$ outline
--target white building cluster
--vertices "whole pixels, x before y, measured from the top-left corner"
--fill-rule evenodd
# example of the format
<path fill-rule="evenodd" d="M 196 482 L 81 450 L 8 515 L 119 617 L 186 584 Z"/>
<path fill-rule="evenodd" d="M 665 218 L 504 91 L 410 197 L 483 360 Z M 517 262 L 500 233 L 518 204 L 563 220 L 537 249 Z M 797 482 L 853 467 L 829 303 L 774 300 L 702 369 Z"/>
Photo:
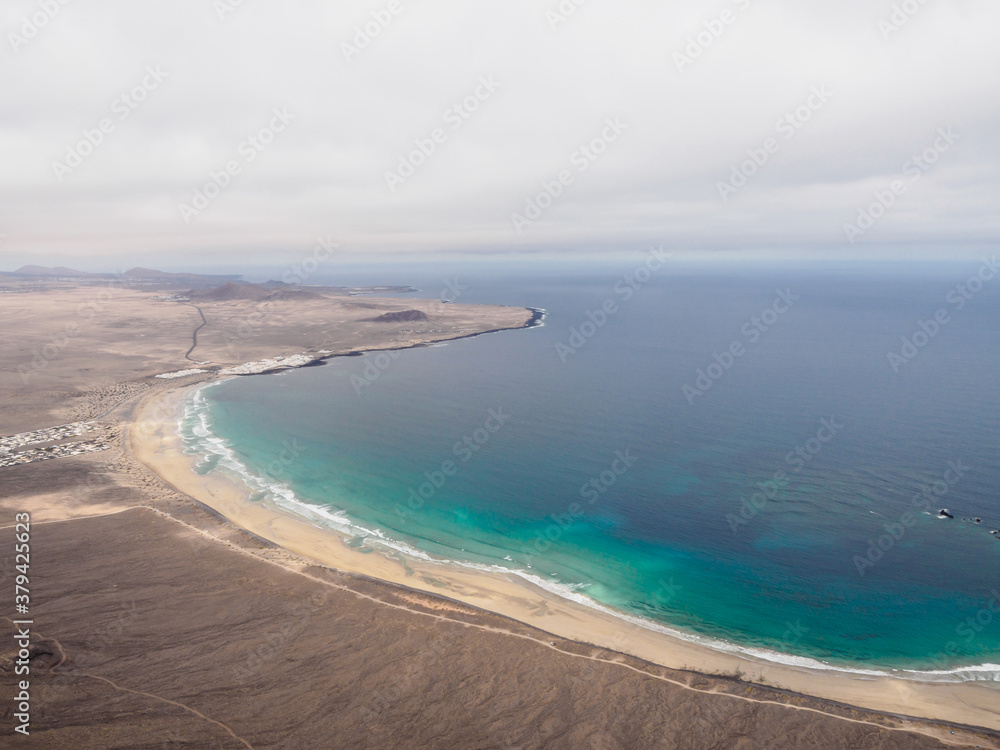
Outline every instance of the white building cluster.
<path fill-rule="evenodd" d="M 92 422 L 76 422 L 69 424 L 0 438 L 0 467 L 9 466 L 62 457 L 104 450 L 110 447 L 107 443 L 101 440 L 79 441 L 17 451 L 16 449 L 82 435 L 95 429 Z"/>

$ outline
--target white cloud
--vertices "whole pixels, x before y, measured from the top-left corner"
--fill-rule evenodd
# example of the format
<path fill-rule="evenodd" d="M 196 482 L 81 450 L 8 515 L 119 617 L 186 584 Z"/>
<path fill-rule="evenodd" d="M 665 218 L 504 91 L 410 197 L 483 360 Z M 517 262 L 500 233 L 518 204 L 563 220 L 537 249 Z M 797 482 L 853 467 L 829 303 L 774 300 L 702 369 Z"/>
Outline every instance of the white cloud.
<path fill-rule="evenodd" d="M 216 264 L 253 256 L 270 260 L 320 234 L 338 236 L 345 250 L 514 249 L 659 243 L 711 248 L 771 245 L 845 247 L 842 226 L 945 127 L 963 136 L 862 240 L 874 249 L 895 242 L 996 241 L 999 100 L 996 93 L 1000 7 L 988 0 L 927 1 L 885 40 L 879 26 L 900 2 L 861 0 L 819 5 L 780 0 L 584 2 L 553 31 L 545 14 L 559 1 L 486 3 L 443 0 L 399 1 L 399 11 L 349 63 L 341 50 L 376 13 L 384 20 L 389 0 L 345 6 L 306 0 L 275 4 L 243 0 L 221 21 L 210 0 L 68 2 L 15 52 L 10 41 L 42 6 L 41 0 L 15 0 L 0 17 L 7 45 L 0 53 L 0 230 L 8 235 L 0 261 L 133 257 L 176 251 Z M 720 201 L 717 183 L 775 131 L 776 122 L 822 84 L 835 94 L 730 201 Z M 555 200 L 542 217 L 519 235 L 509 219 L 600 132 L 607 117 L 620 117 L 629 129 Z M 232 159 L 241 160 L 241 171 L 196 219 L 185 224 L 177 207 Z M 60 183 L 51 165 L 107 116 L 114 119 L 114 130 Z M 385 175 L 437 127 L 448 136 L 395 193 L 387 189 Z M 455 130 L 445 121 L 446 110 L 476 90 L 480 76 L 493 76 L 501 87 Z M 121 121 L 112 112 L 113 101 L 142 82 L 147 66 L 159 66 L 170 75 Z M 239 145 L 268 124 L 275 108 L 287 107 L 296 119 L 249 163 Z M 676 56 L 700 49 L 679 71 Z"/>

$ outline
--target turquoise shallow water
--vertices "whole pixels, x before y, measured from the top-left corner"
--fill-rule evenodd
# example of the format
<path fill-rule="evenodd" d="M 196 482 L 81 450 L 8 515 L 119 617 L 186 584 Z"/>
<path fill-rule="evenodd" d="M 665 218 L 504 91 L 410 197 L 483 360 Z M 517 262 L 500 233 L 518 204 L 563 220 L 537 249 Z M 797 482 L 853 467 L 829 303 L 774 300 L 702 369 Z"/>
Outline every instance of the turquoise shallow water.
<path fill-rule="evenodd" d="M 694 269 L 655 273 L 628 296 L 620 282 L 637 267 L 505 276 L 464 269 L 462 300 L 545 307 L 545 326 L 389 354 L 336 359 L 321 367 L 233 380 L 200 391 L 183 425 L 190 449 L 203 455 L 203 470 L 248 471 L 257 477 L 255 498 L 305 512 L 300 502 L 367 544 L 519 571 L 562 593 L 728 648 L 755 649 L 769 658 L 853 669 L 932 671 L 938 679 L 1000 679 L 1000 543 L 989 532 L 1000 527 L 997 388 L 1000 293 L 987 285 L 897 374 L 886 356 L 946 302 L 948 291 L 979 265 L 909 274 L 795 271 L 733 275 Z M 736 341 L 744 349 L 700 396 L 691 397 L 689 388 Z M 600 327 L 584 325 L 608 298 L 617 305 Z M 751 322 L 780 300 L 779 289 L 790 299 L 758 324 Z M 424 282 L 430 292 L 440 287 L 444 271 Z M 946 506 L 957 518 L 936 518 Z"/>

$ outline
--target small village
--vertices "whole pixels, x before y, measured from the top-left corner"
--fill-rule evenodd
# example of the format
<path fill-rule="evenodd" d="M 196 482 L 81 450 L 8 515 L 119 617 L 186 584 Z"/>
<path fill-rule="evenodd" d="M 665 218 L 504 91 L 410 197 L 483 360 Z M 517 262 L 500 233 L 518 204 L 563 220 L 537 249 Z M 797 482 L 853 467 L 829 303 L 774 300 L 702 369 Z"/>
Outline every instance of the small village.
<path fill-rule="evenodd" d="M 76 422 L 68 424 L 4 437 L 0 437 L 0 467 L 11 466 L 105 450 L 111 447 L 103 440 L 94 440 L 78 441 L 24 450 L 16 450 L 29 446 L 52 442 L 82 435 L 96 429 L 92 422 Z"/>

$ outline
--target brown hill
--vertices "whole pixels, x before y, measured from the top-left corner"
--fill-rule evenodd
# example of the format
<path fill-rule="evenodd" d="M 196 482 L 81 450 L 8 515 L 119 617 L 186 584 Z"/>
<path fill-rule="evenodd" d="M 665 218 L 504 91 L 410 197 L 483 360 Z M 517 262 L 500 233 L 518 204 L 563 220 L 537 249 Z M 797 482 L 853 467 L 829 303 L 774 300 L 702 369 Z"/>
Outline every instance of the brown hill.
<path fill-rule="evenodd" d="M 205 291 L 194 291 L 188 292 L 187 296 L 196 301 L 265 300 L 273 301 L 284 300 L 304 300 L 325 299 L 322 295 L 307 290 L 285 289 L 272 290 L 259 284 L 228 282 L 217 288 Z"/>
<path fill-rule="evenodd" d="M 403 311 L 386 313 L 373 319 L 374 322 L 404 322 L 425 321 L 429 320 L 428 316 L 423 312 L 419 310 L 407 310 Z"/>
<path fill-rule="evenodd" d="M 269 293 L 267 299 L 272 300 L 307 300 L 326 299 L 323 295 L 307 290 L 286 290 L 280 289 Z"/>
<path fill-rule="evenodd" d="M 216 301 L 243 300 L 263 300 L 269 296 L 269 291 L 255 284 L 242 284 L 230 281 L 216 288 L 203 291 L 191 291 L 186 295 L 193 300 Z"/>

